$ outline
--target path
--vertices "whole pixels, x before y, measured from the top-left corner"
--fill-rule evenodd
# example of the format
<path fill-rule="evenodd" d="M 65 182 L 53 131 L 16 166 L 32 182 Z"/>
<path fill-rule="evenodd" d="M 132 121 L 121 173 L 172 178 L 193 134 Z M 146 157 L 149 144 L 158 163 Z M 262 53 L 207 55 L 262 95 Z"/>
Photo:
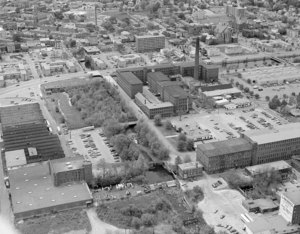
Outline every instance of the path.
<path fill-rule="evenodd" d="M 104 222 L 100 220 L 97 216 L 95 209 L 90 209 L 88 210 L 87 211 L 87 215 L 90 221 L 92 228 L 90 234 L 104 234 L 113 233 L 117 231 L 120 231 L 120 233 L 125 233 L 123 234 L 130 233 L 124 229 L 120 229 L 114 226 Z"/>

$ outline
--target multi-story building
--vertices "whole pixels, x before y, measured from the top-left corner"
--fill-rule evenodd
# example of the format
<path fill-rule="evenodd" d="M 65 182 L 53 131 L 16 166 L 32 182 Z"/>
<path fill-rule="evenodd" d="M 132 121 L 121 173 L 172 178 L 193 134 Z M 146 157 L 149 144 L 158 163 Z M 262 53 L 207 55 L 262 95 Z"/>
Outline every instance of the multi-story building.
<path fill-rule="evenodd" d="M 203 172 L 203 166 L 198 162 L 190 162 L 188 163 L 179 164 L 178 167 L 178 173 L 181 178 L 186 179 L 195 177 L 202 176 Z"/>
<path fill-rule="evenodd" d="M 132 72 L 117 72 L 118 79 L 117 77 L 117 82 L 126 93 L 132 98 L 134 98 L 137 93 L 142 93 L 143 86 L 143 82 L 136 77 Z"/>
<path fill-rule="evenodd" d="M 92 171 L 92 165 L 90 161 L 83 160 L 83 158 L 81 157 L 74 157 L 70 158 L 64 158 L 51 161 L 50 161 L 49 165 L 50 169 L 50 173 L 53 177 L 53 181 L 55 186 L 59 186 L 65 183 L 67 183 L 75 181 L 85 181 L 89 184 L 91 182 L 93 178 Z"/>
<path fill-rule="evenodd" d="M 292 124 L 287 124 L 276 127 L 276 129 L 267 129 L 253 130 L 244 132 L 243 137 L 249 141 L 253 144 L 253 154 L 252 165 L 266 163 L 281 160 L 286 160 L 290 159 L 294 155 L 300 155 L 300 123 L 290 123 Z"/>
<path fill-rule="evenodd" d="M 156 94 L 158 93 L 158 87 L 160 82 L 166 81 L 170 81 L 169 77 L 160 72 L 151 72 L 147 74 L 147 79 L 150 90 L 152 92 Z"/>
<path fill-rule="evenodd" d="M 181 114 L 186 113 L 189 109 L 189 97 L 185 90 L 179 86 L 168 86 L 166 87 L 165 87 L 162 98 L 162 101 L 167 101 L 171 102 L 174 106 L 174 113 L 177 114 Z"/>
<path fill-rule="evenodd" d="M 146 35 L 142 36 L 136 36 L 136 46 L 137 52 L 143 52 L 148 51 L 159 50 L 165 48 L 165 36 L 161 35 Z"/>
<path fill-rule="evenodd" d="M 219 71 L 219 67 L 216 65 L 211 64 L 207 64 L 201 61 L 200 60 L 199 67 L 199 80 L 201 80 L 207 82 L 217 82 L 218 80 Z M 181 75 L 184 76 L 189 76 L 194 77 L 194 71 L 195 63 L 191 62 L 185 62 L 187 63 L 182 63 L 180 66 Z"/>
<path fill-rule="evenodd" d="M 285 220 L 291 224 L 300 224 L 300 190 L 296 190 L 296 191 L 287 192 L 282 194 L 281 197 L 280 204 L 279 213 Z"/>
<path fill-rule="evenodd" d="M 200 161 L 204 167 L 205 171 L 209 173 L 215 173 L 224 171 L 228 169 L 240 167 L 245 167 L 251 165 L 252 153 L 252 146 L 247 140 L 240 138 L 236 139 L 232 139 L 224 141 L 215 142 L 203 144 L 199 144 L 197 147 L 197 157 Z"/>
<path fill-rule="evenodd" d="M 170 117 L 173 115 L 174 111 L 174 107 L 172 103 L 168 102 L 162 102 L 155 97 L 154 95 L 149 92 L 143 92 L 143 94 L 139 93 L 138 92 L 135 96 L 135 101 L 142 111 L 146 114 L 148 118 L 153 119 L 155 115 L 160 115 L 163 117 Z"/>

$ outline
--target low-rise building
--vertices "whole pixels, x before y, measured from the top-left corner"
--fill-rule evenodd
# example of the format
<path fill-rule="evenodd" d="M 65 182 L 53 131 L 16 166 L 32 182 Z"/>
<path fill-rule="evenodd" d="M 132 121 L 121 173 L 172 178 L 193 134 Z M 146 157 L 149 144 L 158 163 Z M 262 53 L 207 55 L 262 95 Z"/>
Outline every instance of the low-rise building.
<path fill-rule="evenodd" d="M 252 146 L 247 140 L 240 138 L 236 138 L 238 139 L 233 139 L 203 144 L 199 144 L 197 147 L 197 157 L 204 167 L 205 171 L 209 173 L 215 173 L 224 171 L 228 169 L 240 167 L 245 167 L 251 165 L 252 153 Z"/>
<path fill-rule="evenodd" d="M 186 179 L 195 177 L 202 176 L 203 172 L 203 166 L 198 162 L 190 162 L 188 163 L 179 164 L 178 167 L 178 173 L 181 178 Z"/>

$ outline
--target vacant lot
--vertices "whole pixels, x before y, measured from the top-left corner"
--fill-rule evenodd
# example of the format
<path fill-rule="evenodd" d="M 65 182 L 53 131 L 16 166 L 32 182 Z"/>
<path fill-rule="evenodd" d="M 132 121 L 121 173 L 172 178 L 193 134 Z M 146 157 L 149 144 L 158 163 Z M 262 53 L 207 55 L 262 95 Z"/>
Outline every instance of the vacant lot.
<path fill-rule="evenodd" d="M 22 224 L 17 224 L 16 227 L 20 230 L 22 234 L 46 234 L 50 233 L 55 234 L 59 234 L 79 230 L 85 230 L 85 233 L 87 233 L 91 230 L 91 226 L 89 220 L 87 216 L 86 211 L 82 210 L 70 210 L 68 211 L 60 212 L 56 214 L 50 215 L 46 215 L 38 218 L 34 218 L 27 220 Z"/>

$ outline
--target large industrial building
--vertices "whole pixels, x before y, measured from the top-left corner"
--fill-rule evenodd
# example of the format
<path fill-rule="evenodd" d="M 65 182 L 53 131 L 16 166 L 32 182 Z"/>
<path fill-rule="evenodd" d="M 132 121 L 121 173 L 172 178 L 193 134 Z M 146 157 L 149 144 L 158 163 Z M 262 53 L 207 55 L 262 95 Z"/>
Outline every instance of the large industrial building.
<path fill-rule="evenodd" d="M 244 167 L 284 160 L 292 159 L 292 156 L 300 154 L 300 123 L 291 123 L 285 125 L 279 126 L 275 129 L 267 129 L 253 130 L 244 132 L 240 138 L 197 145 L 197 157 L 203 165 L 205 170 L 210 173 L 214 173 L 237 167 Z M 285 165 L 280 164 L 284 169 L 289 170 L 289 168 Z M 254 168 L 249 168 L 250 173 Z"/>
<path fill-rule="evenodd" d="M 24 162 L 29 163 L 38 162 L 53 159 L 64 158 L 64 153 L 61 147 L 59 138 L 50 132 L 45 120 L 43 116 L 38 103 L 30 103 L 30 104 L 6 106 L 7 107 L 1 107 L 0 112 L 4 145 L 4 152 L 1 153 L 4 160 L 4 164 L 8 167 L 13 167 L 24 164 Z"/>
<path fill-rule="evenodd" d="M 264 129 L 247 131 L 243 133 L 243 137 L 253 144 L 253 154 L 252 165 L 266 163 L 281 160 L 286 160 L 290 159 L 294 155 L 300 155 L 300 123 L 292 123 L 288 124 L 279 126 L 274 129 Z"/>
<path fill-rule="evenodd" d="M 49 162 L 44 162 L 37 164 L 31 164 L 8 171 L 10 186 L 11 203 L 14 216 L 16 220 L 25 219 L 32 217 L 68 209 L 80 207 L 85 207 L 94 202 L 84 177 L 80 176 L 80 169 L 77 170 L 77 173 L 73 173 L 74 169 L 69 167 L 71 164 L 67 164 L 67 162 L 54 160 Z M 71 159 L 72 165 L 85 165 L 84 159 L 77 158 L 76 160 Z M 86 172 L 87 174 L 91 174 L 91 167 L 90 172 Z"/>
<path fill-rule="evenodd" d="M 205 171 L 209 173 L 213 173 L 222 172 L 228 169 L 240 167 L 245 167 L 251 165 L 252 153 L 252 146 L 247 140 L 240 138 L 232 139 L 224 141 L 215 142 L 203 144 L 199 144 L 197 147 L 197 156 L 200 161 L 204 167 Z"/>
<path fill-rule="evenodd" d="M 127 94 L 129 97 L 134 98 L 136 94 L 140 92 L 141 94 L 143 87 L 143 82 L 139 79 L 131 72 L 117 72 L 117 82 L 121 87 Z"/>
<path fill-rule="evenodd" d="M 145 52 L 149 51 L 158 50 L 165 48 L 165 36 L 161 35 L 145 35 L 143 36 L 135 36 L 136 42 L 136 46 L 137 52 Z"/>

